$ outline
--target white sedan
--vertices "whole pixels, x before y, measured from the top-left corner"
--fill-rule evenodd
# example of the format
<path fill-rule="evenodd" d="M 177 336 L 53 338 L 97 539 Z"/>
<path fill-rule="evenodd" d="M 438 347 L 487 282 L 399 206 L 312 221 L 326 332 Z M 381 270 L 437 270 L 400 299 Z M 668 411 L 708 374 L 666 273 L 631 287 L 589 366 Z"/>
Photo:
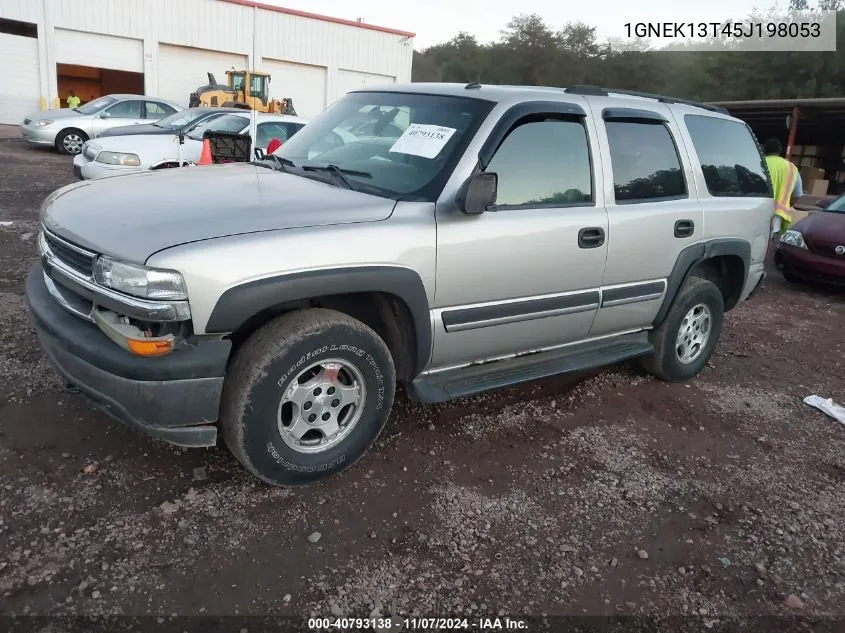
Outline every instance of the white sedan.
<path fill-rule="evenodd" d="M 197 163 L 201 157 L 203 142 L 203 134 L 207 131 L 217 131 L 239 133 L 249 133 L 251 124 L 251 111 L 227 114 L 209 121 L 202 121 L 186 132 L 180 151 L 178 135 L 134 135 L 103 137 L 86 142 L 81 153 L 74 158 L 74 174 L 81 179 L 96 179 L 164 168 L 177 167 L 186 165 Z M 307 119 L 295 116 L 258 113 L 255 149 L 265 149 L 272 139 L 277 138 L 283 143 L 307 123 Z"/>

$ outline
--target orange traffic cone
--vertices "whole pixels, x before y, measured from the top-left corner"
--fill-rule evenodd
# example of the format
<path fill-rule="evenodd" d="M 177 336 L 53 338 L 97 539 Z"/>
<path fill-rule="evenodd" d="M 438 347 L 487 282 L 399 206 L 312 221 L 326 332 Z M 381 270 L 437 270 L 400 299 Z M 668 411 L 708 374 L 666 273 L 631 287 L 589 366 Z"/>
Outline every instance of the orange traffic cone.
<path fill-rule="evenodd" d="M 200 159 L 197 164 L 200 165 L 212 165 L 212 159 L 210 142 L 207 138 L 203 141 L 203 145 Z"/>

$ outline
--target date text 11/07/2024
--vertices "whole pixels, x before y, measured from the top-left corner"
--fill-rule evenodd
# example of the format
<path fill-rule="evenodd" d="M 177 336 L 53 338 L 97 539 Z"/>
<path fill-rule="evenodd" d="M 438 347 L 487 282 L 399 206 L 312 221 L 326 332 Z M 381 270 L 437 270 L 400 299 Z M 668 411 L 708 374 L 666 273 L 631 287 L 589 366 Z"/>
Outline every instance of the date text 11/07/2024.
<path fill-rule="evenodd" d="M 430 631 L 457 630 L 493 631 L 520 630 L 528 630 L 527 620 L 507 617 L 446 618 L 426 617 L 384 618 L 340 618 L 312 618 L 308 620 L 308 630 L 313 631 L 324 631 L 341 630 L 345 631 L 364 630 L 385 631 L 389 630 Z"/>
<path fill-rule="evenodd" d="M 627 23 L 623 24 L 627 37 L 674 39 L 699 38 L 815 38 L 821 37 L 821 26 L 819 22 L 752 22 L 719 22 L 647 22 Z"/>

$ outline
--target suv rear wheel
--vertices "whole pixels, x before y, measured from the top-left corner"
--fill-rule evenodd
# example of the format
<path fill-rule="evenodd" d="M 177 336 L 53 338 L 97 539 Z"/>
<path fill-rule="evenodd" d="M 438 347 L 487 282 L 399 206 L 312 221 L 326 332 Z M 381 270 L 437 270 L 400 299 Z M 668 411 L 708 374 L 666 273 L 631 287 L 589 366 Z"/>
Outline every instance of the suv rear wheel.
<path fill-rule="evenodd" d="M 683 285 L 663 323 L 655 329 L 652 339 L 655 349 L 654 354 L 641 360 L 643 366 L 650 374 L 667 381 L 684 381 L 697 376 L 702 370 L 712 354 L 719 340 L 724 320 L 724 304 L 721 292 L 711 281 L 697 277 L 690 277 Z"/>
<path fill-rule="evenodd" d="M 392 406 L 395 389 L 395 375 L 391 354 L 382 339 L 366 325 L 342 313 L 321 309 L 311 309 L 283 315 L 256 331 L 237 351 L 227 374 L 221 409 L 221 421 L 226 444 L 239 461 L 256 476 L 274 485 L 302 485 L 341 472 L 363 456 L 383 429 Z"/>

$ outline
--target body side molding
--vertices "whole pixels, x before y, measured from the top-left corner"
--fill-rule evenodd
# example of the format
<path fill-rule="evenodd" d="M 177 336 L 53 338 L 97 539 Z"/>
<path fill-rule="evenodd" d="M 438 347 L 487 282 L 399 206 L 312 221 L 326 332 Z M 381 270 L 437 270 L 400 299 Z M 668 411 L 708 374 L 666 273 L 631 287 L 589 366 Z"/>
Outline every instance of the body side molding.
<path fill-rule="evenodd" d="M 452 332 L 552 316 L 586 311 L 596 309 L 599 303 L 599 290 L 586 291 L 543 298 L 510 301 L 492 305 L 451 309 L 442 312 L 443 325 L 447 332 Z"/>

